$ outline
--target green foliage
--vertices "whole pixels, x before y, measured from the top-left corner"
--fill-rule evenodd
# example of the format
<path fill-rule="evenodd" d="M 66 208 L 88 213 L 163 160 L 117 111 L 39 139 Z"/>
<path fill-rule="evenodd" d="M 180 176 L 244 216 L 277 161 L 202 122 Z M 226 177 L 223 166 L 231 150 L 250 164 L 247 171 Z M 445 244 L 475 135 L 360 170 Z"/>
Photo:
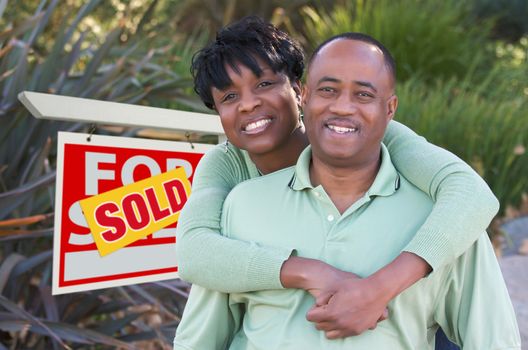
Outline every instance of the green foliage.
<path fill-rule="evenodd" d="M 0 184 L 5 192 L 0 197 L 5 204 L 0 205 L 0 220 L 10 215 L 25 216 L 49 210 L 50 203 L 43 202 L 44 207 L 32 207 L 39 203 L 30 195 L 52 181 L 49 153 L 53 147 L 44 147 L 50 138 L 53 142 L 57 130 L 67 128 L 77 130 L 85 126 L 32 119 L 17 99 L 18 92 L 25 90 L 37 91 L 122 102 L 148 104 L 160 96 L 194 106 L 197 98 L 189 98 L 185 91 L 191 84 L 189 77 L 183 78 L 166 68 L 152 62 L 156 49 L 141 52 L 139 43 L 126 47 L 120 46 L 118 39 L 122 31 L 122 27 L 113 28 L 99 46 L 85 42 L 85 33 L 76 31 L 78 25 L 100 1 L 91 1 L 85 4 L 70 23 L 65 18 L 50 50 L 42 53 L 34 47 L 59 1 L 55 0 L 50 3 L 47 8 L 24 22 L 1 33 L 0 37 L 2 48 L 0 56 L 0 90 L 3 94 L 0 103 L 0 121 L 4 127 L 0 131 L 0 163 L 5 165 L 0 171 Z"/>
<path fill-rule="evenodd" d="M 196 100 L 188 96 L 184 91 L 190 87 L 190 78 L 183 77 L 154 62 L 154 57 L 161 52 L 154 48 L 143 50 L 142 41 L 128 37 L 128 44 L 123 46 L 121 39 L 126 27 L 125 20 L 96 41 L 88 32 L 79 29 L 101 1 L 97 0 L 86 1 L 79 9 L 68 8 L 74 16 L 63 16 L 51 32 L 48 28 L 59 6 L 59 0 L 41 0 L 34 14 L 15 23 L 0 22 L 5 25 L 0 32 L 0 299 L 0 348 L 47 349 L 70 348 L 75 344 L 85 344 L 85 348 L 133 348 L 136 341 L 151 340 L 160 347 L 166 347 L 170 344 L 186 295 L 187 284 L 177 281 L 54 297 L 50 295 L 53 199 L 53 185 L 55 177 L 55 143 L 58 130 L 85 130 L 88 126 L 78 123 L 56 122 L 34 119 L 17 99 L 18 92 L 27 90 L 148 105 L 161 97 L 177 101 L 182 105 L 196 104 Z M 0 13 L 5 2 L 0 0 Z M 41 40 L 44 33 L 49 40 Z"/>
<path fill-rule="evenodd" d="M 524 0 L 474 0 L 473 13 L 480 18 L 495 18 L 495 23 L 493 33 L 495 37 L 514 42 L 518 41 L 521 37 L 528 34 L 528 1 Z"/>
<path fill-rule="evenodd" d="M 496 69 L 489 72 L 486 81 L 479 86 L 472 85 L 469 79 L 462 80 L 452 79 L 445 82 L 439 81 L 432 85 L 427 85 L 418 79 L 411 79 L 399 86 L 398 91 L 400 102 L 397 116 L 398 120 L 409 126 L 432 142 L 453 152 L 470 164 L 488 183 L 501 202 L 501 213 L 510 205 L 519 205 L 522 193 L 528 192 L 528 153 L 526 149 L 528 145 L 528 88 L 519 84 L 515 87 L 507 77 L 508 73 L 501 69 Z"/>
<path fill-rule="evenodd" d="M 394 55 L 398 66 L 398 73 L 400 105 L 397 118 L 434 143 L 451 150 L 469 163 L 484 177 L 498 197 L 503 210 L 509 205 L 518 205 L 522 194 L 528 191 L 528 157 L 526 153 L 528 130 L 527 38 L 523 38 L 516 45 L 490 41 L 491 28 L 495 24 L 491 20 L 476 22 L 471 3 L 449 0 L 440 2 L 431 0 L 349 0 L 329 11 L 304 8 L 306 41 L 312 48 L 330 36 L 347 31 L 365 32 L 380 40 Z"/>
<path fill-rule="evenodd" d="M 349 31 L 366 33 L 381 41 L 394 55 L 397 65 L 397 73 L 399 81 L 418 76 L 429 81 L 439 78 L 460 77 L 464 76 L 468 70 L 480 67 L 491 61 L 493 52 L 486 49 L 486 38 L 490 28 L 490 23 L 481 23 L 478 27 L 471 23 L 464 23 L 468 11 L 461 2 L 454 0 L 441 1 L 427 0 L 351 0 L 342 5 L 336 6 L 331 12 L 304 7 L 305 19 L 304 31 L 311 50 L 330 36 Z"/>

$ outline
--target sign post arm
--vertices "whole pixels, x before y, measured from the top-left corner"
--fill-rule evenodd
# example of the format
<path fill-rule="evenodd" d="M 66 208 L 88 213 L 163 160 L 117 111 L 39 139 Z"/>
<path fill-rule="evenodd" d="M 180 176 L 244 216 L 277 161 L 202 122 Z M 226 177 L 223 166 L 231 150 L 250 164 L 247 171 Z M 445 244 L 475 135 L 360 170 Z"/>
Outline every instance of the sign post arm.
<path fill-rule="evenodd" d="M 182 111 L 137 105 L 58 95 L 25 91 L 18 95 L 19 99 L 35 118 L 42 119 L 83 122 L 124 126 L 143 127 L 165 129 L 186 132 L 197 132 L 218 135 L 223 138 L 224 133 L 218 116 L 209 114 Z"/>

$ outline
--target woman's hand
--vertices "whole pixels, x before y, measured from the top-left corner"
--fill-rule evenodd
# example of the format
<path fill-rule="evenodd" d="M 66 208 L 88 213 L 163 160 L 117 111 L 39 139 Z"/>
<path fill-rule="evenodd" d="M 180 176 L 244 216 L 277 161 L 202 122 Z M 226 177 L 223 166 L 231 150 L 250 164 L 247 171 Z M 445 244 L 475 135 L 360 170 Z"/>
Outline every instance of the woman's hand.
<path fill-rule="evenodd" d="M 386 319 L 388 314 L 386 306 L 390 299 L 381 298 L 378 292 L 380 288 L 368 279 L 363 279 L 352 273 L 340 270 L 319 260 L 297 257 L 290 257 L 284 264 L 281 270 L 281 282 L 285 288 L 294 288 L 303 289 L 310 293 L 315 299 L 315 304 L 307 315 L 307 319 L 315 324 L 317 329 L 325 331 L 327 337 L 331 339 L 360 334 L 366 330 L 375 328 L 377 322 Z"/>

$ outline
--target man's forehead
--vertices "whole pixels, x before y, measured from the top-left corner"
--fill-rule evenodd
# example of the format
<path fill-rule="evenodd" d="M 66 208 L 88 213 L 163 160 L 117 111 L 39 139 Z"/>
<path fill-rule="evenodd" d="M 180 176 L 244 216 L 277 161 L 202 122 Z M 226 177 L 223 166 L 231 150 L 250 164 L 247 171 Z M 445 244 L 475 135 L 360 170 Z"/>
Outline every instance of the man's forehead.
<path fill-rule="evenodd" d="M 386 71 L 388 74 L 388 68 L 385 61 L 383 52 L 376 45 L 358 40 L 345 38 L 339 38 L 328 43 L 319 50 L 310 63 L 307 73 L 307 81 L 310 82 L 311 80 L 316 83 L 322 76 L 327 75 L 329 71 L 333 71 L 340 79 L 339 72 L 345 72 L 353 68 L 354 65 L 358 65 L 372 69 Z"/>
<path fill-rule="evenodd" d="M 338 38 L 331 41 L 319 49 L 318 53 L 316 55 L 312 60 L 312 63 L 322 57 L 328 56 L 332 56 L 338 54 L 363 52 L 365 53 L 369 52 L 373 54 L 377 54 L 383 56 L 381 49 L 371 43 L 365 42 L 360 40 L 347 38 Z"/>

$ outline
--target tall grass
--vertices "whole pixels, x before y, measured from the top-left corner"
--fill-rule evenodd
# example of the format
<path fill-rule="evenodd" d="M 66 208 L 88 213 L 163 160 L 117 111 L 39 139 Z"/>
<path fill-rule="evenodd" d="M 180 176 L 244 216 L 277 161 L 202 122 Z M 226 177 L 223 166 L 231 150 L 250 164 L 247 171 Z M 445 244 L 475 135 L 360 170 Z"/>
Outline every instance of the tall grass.
<path fill-rule="evenodd" d="M 381 41 L 393 54 L 398 66 L 398 79 L 405 80 L 411 77 L 419 77 L 431 81 L 437 78 L 461 77 L 465 75 L 468 69 L 474 69 L 489 64 L 493 58 L 493 50 L 487 50 L 486 41 L 492 22 L 481 22 L 478 26 L 465 20 L 470 10 L 465 3 L 454 0 L 437 1 L 431 0 L 351 0 L 328 11 L 309 7 L 304 7 L 305 19 L 304 30 L 309 51 L 330 36 L 349 31 L 366 33 Z"/>
<path fill-rule="evenodd" d="M 469 79 L 462 80 L 452 79 L 428 85 L 416 77 L 401 84 L 397 90 L 400 102 L 396 118 L 432 142 L 452 151 L 471 165 L 488 183 L 501 202 L 501 214 L 508 205 L 516 206 L 520 203 L 522 193 L 528 193 L 528 86 L 518 85 L 514 91 L 509 80 L 503 78 L 505 74 L 500 68 L 489 72 L 488 79 L 479 86 L 474 86 Z"/>

